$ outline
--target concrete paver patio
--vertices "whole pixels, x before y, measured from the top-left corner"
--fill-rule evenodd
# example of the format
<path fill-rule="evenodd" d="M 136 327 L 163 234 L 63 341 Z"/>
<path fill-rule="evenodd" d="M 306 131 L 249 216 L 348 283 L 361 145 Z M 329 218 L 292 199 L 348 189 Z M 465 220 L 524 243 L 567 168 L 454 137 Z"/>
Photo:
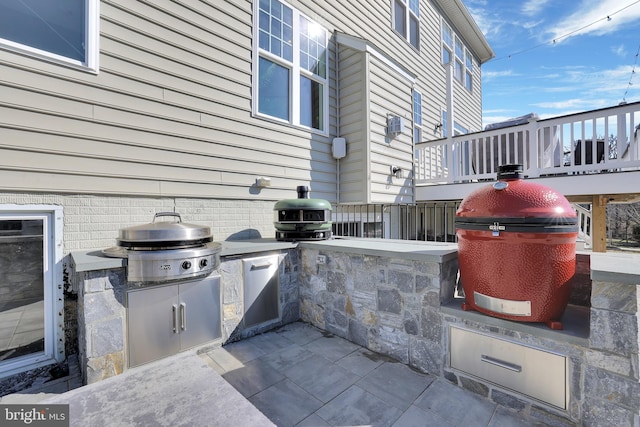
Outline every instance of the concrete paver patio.
<path fill-rule="evenodd" d="M 297 322 L 268 333 L 221 347 L 200 356 L 256 407 L 278 426 L 391 426 L 398 427 L 421 426 L 488 426 L 495 427 L 545 425 L 538 421 L 525 419 L 522 415 L 501 407 L 471 392 L 462 389 L 440 378 L 414 370 L 408 366 L 301 322 Z"/>
<path fill-rule="evenodd" d="M 411 427 L 416 426 L 483 426 L 498 427 L 545 425 L 537 420 L 527 419 L 523 415 L 497 405 L 480 396 L 456 386 L 441 378 L 419 372 L 401 363 L 301 322 L 296 322 L 273 331 L 218 348 L 193 350 L 128 370 L 122 374 L 103 381 L 64 392 L 57 389 L 42 393 L 3 396 L 2 403 L 70 404 L 70 426 L 232 426 L 367 426 Z"/>

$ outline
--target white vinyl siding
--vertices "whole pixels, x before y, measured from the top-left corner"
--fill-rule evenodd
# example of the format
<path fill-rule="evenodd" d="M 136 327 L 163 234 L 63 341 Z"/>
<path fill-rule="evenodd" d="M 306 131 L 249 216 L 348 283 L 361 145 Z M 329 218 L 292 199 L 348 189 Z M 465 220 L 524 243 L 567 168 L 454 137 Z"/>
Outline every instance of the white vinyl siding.
<path fill-rule="evenodd" d="M 405 74 L 385 57 L 370 46 L 359 44 L 357 39 L 345 37 L 343 42 L 352 44 L 362 50 L 340 47 L 340 81 L 341 135 L 347 139 L 349 146 L 347 157 L 341 161 L 341 187 L 340 202 L 345 203 L 409 203 L 413 201 L 412 179 L 411 175 L 413 155 L 413 122 L 412 77 Z M 387 134 L 387 116 L 403 117 L 405 121 L 404 131 L 399 134 Z M 391 166 L 401 167 L 403 171 L 401 178 L 391 177 Z"/>
<path fill-rule="evenodd" d="M 3 175 L 0 191 L 47 194 L 206 198 L 210 199 L 272 201 L 294 197 L 296 185 L 310 185 L 311 196 L 336 201 L 336 163 L 331 154 L 331 139 L 337 135 L 347 139 L 347 156 L 340 161 L 341 200 L 353 193 L 353 200 L 394 200 L 411 185 L 412 88 L 423 94 L 423 140 L 431 139 L 433 126 L 440 122 L 440 110 L 445 104 L 445 70 L 441 63 L 441 14 L 430 2 L 420 1 L 420 52 L 407 43 L 399 43 L 392 21 L 390 0 L 342 2 L 295 2 L 300 14 L 320 24 L 328 36 L 325 133 L 254 116 L 254 2 L 245 0 L 197 2 L 101 0 L 100 5 L 100 74 L 87 73 L 0 48 L 0 170 Z M 481 125 L 480 66 L 473 67 L 473 93 L 456 83 L 456 120 L 474 130 Z M 370 60 L 370 53 L 342 48 L 338 56 L 339 71 L 336 75 L 334 41 L 336 31 L 366 40 L 396 67 Z M 385 143 L 384 130 L 387 112 L 405 117 L 405 133 Z M 392 185 L 386 184 L 391 161 L 406 170 L 404 187 L 395 178 Z M 260 175 L 272 179 L 270 188 L 255 189 L 255 181 Z M 411 84 L 399 69 L 415 77 Z M 369 81 L 356 80 L 369 73 Z M 341 82 L 338 94 L 336 78 Z"/>

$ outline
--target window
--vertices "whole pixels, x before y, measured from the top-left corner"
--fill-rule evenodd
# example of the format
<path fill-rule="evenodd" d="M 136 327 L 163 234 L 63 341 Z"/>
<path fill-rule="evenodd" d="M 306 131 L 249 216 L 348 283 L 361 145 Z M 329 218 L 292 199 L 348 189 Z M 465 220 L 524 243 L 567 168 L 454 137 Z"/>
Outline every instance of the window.
<path fill-rule="evenodd" d="M 419 0 L 393 0 L 393 28 L 413 46 L 417 49 L 419 49 L 420 36 L 419 21 Z"/>
<path fill-rule="evenodd" d="M 467 49 L 465 57 L 466 58 L 465 67 L 466 65 L 465 74 L 465 86 L 468 91 L 472 91 L 473 85 L 472 87 L 473 65 L 473 57 Z"/>
<path fill-rule="evenodd" d="M 257 59 L 254 86 L 254 115 L 273 118 L 290 124 L 325 132 L 328 118 L 327 61 L 327 31 L 292 8 L 279 0 L 260 0 L 257 4 L 257 20 L 254 38 L 257 42 Z"/>
<path fill-rule="evenodd" d="M 456 36 L 455 43 L 455 59 L 454 76 L 458 81 L 462 82 L 464 78 L 463 68 L 464 54 L 464 47 L 460 41 Z"/>
<path fill-rule="evenodd" d="M 442 45 L 442 63 L 446 65 L 451 63 L 454 59 L 454 78 L 462 84 L 469 91 L 473 91 L 473 57 L 460 38 L 455 34 L 450 26 L 443 20 L 442 25 L 441 37 Z"/>
<path fill-rule="evenodd" d="M 422 139 L 422 118 L 421 97 L 421 93 L 413 89 L 413 117 L 414 127 L 413 140 L 414 144 L 419 143 Z"/>
<path fill-rule="evenodd" d="M 3 268 L 0 272 L 0 294 L 4 296 L 0 301 L 0 376 L 5 376 L 53 363 L 64 358 L 63 319 L 58 313 L 62 313 L 62 287 L 57 285 L 62 282 L 61 264 L 62 260 L 62 211 L 61 207 L 21 206 L 6 205 L 0 207 L 0 257 L 3 261 Z"/>
<path fill-rule="evenodd" d="M 98 43 L 99 0 L 1 0 L 0 5 L 0 46 L 6 49 L 16 51 L 66 65 L 97 71 Z"/>
<path fill-rule="evenodd" d="M 450 63 L 452 58 L 453 44 L 453 31 L 443 20 L 442 25 L 442 63 L 446 65 Z"/>

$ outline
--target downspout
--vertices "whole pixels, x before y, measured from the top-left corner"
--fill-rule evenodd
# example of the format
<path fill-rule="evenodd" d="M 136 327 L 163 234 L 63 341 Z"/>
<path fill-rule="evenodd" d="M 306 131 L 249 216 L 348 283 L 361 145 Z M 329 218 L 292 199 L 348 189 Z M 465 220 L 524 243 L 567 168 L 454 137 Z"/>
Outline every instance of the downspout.
<path fill-rule="evenodd" d="M 448 181 L 453 182 L 455 175 L 454 167 L 453 150 L 454 122 L 454 87 L 453 83 L 454 77 L 454 61 L 452 60 L 447 64 L 445 65 L 446 69 L 446 98 L 447 120 L 446 126 L 447 138 L 446 151 L 447 149 L 447 167 L 449 171 Z"/>
<path fill-rule="evenodd" d="M 336 127 L 337 133 L 336 137 L 340 137 L 340 94 L 339 71 L 339 45 L 337 41 L 337 30 L 334 29 L 334 50 L 335 48 L 334 55 L 335 76 L 336 88 Z M 340 203 L 340 158 L 336 158 L 336 208 Z"/>

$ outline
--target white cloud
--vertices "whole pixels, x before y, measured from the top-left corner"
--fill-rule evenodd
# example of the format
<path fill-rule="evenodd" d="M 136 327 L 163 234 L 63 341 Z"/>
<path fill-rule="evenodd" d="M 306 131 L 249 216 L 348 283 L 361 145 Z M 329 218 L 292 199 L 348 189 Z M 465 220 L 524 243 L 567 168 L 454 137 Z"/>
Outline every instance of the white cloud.
<path fill-rule="evenodd" d="M 544 102 L 532 104 L 533 106 L 546 109 L 554 109 L 558 110 L 563 109 L 563 110 L 570 109 L 577 109 L 582 110 L 586 107 L 591 106 L 594 102 L 590 99 L 584 99 L 577 98 L 573 99 L 569 99 L 560 101 L 552 102 Z"/>
<path fill-rule="evenodd" d="M 509 77 L 518 76 L 511 70 L 504 70 L 500 71 L 483 71 L 482 76 L 484 81 L 492 80 L 492 79 L 504 77 Z"/>
<path fill-rule="evenodd" d="M 537 20 L 535 21 L 524 22 L 520 25 L 522 25 L 522 27 L 528 30 L 537 27 L 545 21 L 543 20 Z"/>
<path fill-rule="evenodd" d="M 620 46 L 613 46 L 611 47 L 611 51 L 616 55 L 623 58 L 626 56 L 627 52 L 623 44 L 618 45 Z"/>
<path fill-rule="evenodd" d="M 559 17 L 559 20 L 546 32 L 552 36 L 549 38 L 557 42 L 561 42 L 573 36 L 586 34 L 601 35 L 615 32 L 620 30 L 633 22 L 640 20 L 640 2 L 629 0 L 622 2 L 619 0 L 583 0 L 575 3 L 575 11 L 567 17 Z"/>
<path fill-rule="evenodd" d="M 485 9 L 486 3 L 482 2 L 472 1 L 467 3 L 466 7 L 483 34 L 488 38 L 492 36 L 498 36 L 506 22 L 495 17 L 495 15 L 491 14 L 488 9 Z"/>
<path fill-rule="evenodd" d="M 524 14 L 529 16 L 536 15 L 542 11 L 549 0 L 529 0 L 523 4 L 521 10 Z"/>

